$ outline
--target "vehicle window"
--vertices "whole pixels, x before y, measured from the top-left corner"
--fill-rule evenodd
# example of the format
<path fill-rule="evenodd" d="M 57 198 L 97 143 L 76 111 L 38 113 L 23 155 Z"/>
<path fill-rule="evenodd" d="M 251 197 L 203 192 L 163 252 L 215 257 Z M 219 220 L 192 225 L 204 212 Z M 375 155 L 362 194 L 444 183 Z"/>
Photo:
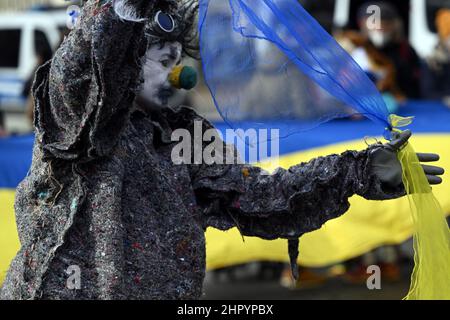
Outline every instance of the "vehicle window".
<path fill-rule="evenodd" d="M 51 59 L 53 54 L 52 51 L 51 46 L 46 35 L 43 31 L 39 30 L 35 30 L 34 33 L 34 39 L 35 51 L 36 55 L 41 61 L 41 63 L 45 62 Z"/>
<path fill-rule="evenodd" d="M 435 23 L 437 12 L 442 8 L 450 8 L 450 0 L 428 0 L 426 1 L 427 9 L 427 21 L 429 29 L 430 30 L 435 33 L 437 32 L 436 27 L 436 23 Z"/>
<path fill-rule="evenodd" d="M 0 68 L 17 68 L 19 65 L 20 48 L 21 36 L 21 29 L 4 29 L 0 31 L 0 42 L 1 46 L 0 53 Z"/>

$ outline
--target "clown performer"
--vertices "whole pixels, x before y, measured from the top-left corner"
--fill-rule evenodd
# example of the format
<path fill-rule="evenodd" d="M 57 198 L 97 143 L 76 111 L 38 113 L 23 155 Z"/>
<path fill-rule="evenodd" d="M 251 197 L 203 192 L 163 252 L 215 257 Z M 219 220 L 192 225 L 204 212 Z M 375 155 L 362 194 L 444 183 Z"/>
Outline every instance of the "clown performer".
<path fill-rule="evenodd" d="M 38 70 L 33 87 L 36 137 L 30 174 L 18 186 L 15 207 L 21 248 L 11 265 L 0 293 L 0 299 L 197 299 L 201 297 L 205 270 L 205 230 L 210 226 L 224 231 L 236 226 L 243 235 L 271 240 L 279 238 L 290 240 L 289 252 L 296 261 L 298 240 L 302 235 L 320 228 L 326 221 L 339 217 L 349 209 L 348 198 L 356 194 L 368 199 L 381 200 L 402 197 L 405 193 L 402 181 L 402 170 L 396 154 L 412 134 L 406 131 L 387 144 L 378 143 L 361 152 L 351 151 L 318 159 L 267 175 L 258 168 L 242 164 L 208 164 L 178 165 L 173 163 L 171 155 L 175 144 L 170 137 L 175 130 L 184 129 L 193 132 L 194 122 L 201 121 L 205 130 L 213 126 L 188 107 L 171 108 L 166 104 L 174 87 L 189 89 L 195 85 L 195 72 L 179 64 L 182 57 L 195 51 L 197 3 L 193 1 L 163 0 L 127 0 L 105 1 L 88 0 L 84 5 L 79 21 L 51 60 Z M 424 165 L 430 184 L 440 183 L 443 169 Z M 69 287 L 67 270 L 78 269 L 80 276 L 79 288 Z M 419 154 L 421 161 L 438 161 L 438 155 Z"/>

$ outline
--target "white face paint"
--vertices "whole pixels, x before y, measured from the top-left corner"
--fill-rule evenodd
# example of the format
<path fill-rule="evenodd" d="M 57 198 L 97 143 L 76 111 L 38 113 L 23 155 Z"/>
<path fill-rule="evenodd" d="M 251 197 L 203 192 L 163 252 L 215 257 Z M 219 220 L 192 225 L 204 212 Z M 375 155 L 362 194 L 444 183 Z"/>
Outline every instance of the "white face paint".
<path fill-rule="evenodd" d="M 150 47 L 147 51 L 143 68 L 144 78 L 145 82 L 139 95 L 145 100 L 150 103 L 158 105 L 167 105 L 169 98 L 174 95 L 176 89 L 172 87 L 168 79 L 173 67 L 179 63 L 181 58 L 182 47 L 180 43 L 177 42 L 167 43 L 162 47 L 158 44 Z"/>

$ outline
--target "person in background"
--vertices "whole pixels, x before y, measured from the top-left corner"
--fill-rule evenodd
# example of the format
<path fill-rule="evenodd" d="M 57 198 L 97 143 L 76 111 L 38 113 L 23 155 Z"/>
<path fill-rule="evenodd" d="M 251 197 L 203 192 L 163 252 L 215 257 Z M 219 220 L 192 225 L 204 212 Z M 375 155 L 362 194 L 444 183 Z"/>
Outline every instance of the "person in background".
<path fill-rule="evenodd" d="M 381 1 L 377 2 L 371 2 L 363 5 L 358 12 L 358 23 L 361 33 L 382 53 L 389 58 L 395 66 L 397 73 L 396 77 L 400 90 L 410 99 L 417 99 L 421 98 L 421 74 L 422 66 L 420 58 L 414 49 L 409 43 L 404 34 L 404 22 L 395 7 L 388 2 Z M 373 5 L 378 6 L 381 10 L 381 17 L 380 28 L 372 28 L 369 19 L 372 19 L 373 14 L 368 8 Z"/>
<path fill-rule="evenodd" d="M 436 25 L 439 36 L 439 42 L 432 55 L 427 61 L 431 73 L 430 86 L 427 91 L 429 98 L 442 100 L 446 105 L 450 107 L 450 9 L 442 9 L 437 13 L 436 20 Z"/>

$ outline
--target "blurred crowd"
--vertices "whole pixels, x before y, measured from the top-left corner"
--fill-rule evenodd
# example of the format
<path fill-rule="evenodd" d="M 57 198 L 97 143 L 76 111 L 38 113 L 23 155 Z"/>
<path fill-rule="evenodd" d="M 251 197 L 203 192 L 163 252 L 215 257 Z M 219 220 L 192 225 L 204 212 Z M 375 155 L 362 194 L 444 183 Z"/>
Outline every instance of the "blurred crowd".
<path fill-rule="evenodd" d="M 358 11 L 357 20 L 358 30 L 343 30 L 336 33 L 336 38 L 376 84 L 378 88 L 384 95 L 389 111 L 395 112 L 399 105 L 409 99 L 428 99 L 441 100 L 450 106 L 450 14 L 450 9 L 441 9 L 437 12 L 435 22 L 439 37 L 439 42 L 433 53 L 427 60 L 423 61 L 409 42 L 405 32 L 405 22 L 395 6 L 388 2 L 372 2 L 362 6 Z M 381 8 L 381 20 L 378 26 L 374 25 L 372 13 L 368 8 L 374 4 Z"/>

